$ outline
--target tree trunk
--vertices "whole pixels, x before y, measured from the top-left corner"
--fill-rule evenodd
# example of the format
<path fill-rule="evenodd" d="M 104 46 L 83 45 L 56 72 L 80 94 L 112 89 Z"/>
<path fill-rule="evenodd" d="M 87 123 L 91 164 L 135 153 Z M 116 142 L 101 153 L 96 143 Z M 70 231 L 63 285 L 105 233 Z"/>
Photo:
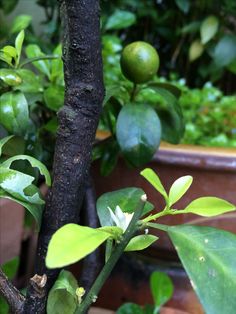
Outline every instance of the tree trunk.
<path fill-rule="evenodd" d="M 40 276 L 32 278 L 28 291 L 24 309 L 24 313 L 45 313 L 45 309 L 48 292 L 58 275 L 59 270 L 48 270 L 45 265 L 45 258 L 49 241 L 54 232 L 62 226 L 68 223 L 77 223 L 79 219 L 79 212 L 83 200 L 85 185 L 89 172 L 92 147 L 101 110 L 104 93 L 100 37 L 99 8 L 99 0 L 63 0 L 59 2 L 64 31 L 63 48 L 63 54 L 65 81 L 65 104 L 58 114 L 59 124 L 55 149 L 53 172 L 53 182 L 52 187 L 48 194 L 41 228 L 39 236 L 35 273 Z"/>

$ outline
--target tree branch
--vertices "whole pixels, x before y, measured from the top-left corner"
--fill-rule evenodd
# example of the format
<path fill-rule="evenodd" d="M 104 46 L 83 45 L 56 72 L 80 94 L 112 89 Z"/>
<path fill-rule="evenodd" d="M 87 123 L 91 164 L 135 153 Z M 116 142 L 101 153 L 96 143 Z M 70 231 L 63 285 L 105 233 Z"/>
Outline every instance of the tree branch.
<path fill-rule="evenodd" d="M 79 282 L 79 285 L 84 287 L 87 292 L 91 287 L 97 276 L 102 265 L 101 264 L 99 249 L 97 249 L 89 255 L 83 260 L 83 266 L 82 271 Z M 94 188 L 91 176 L 87 183 L 82 211 L 85 225 L 86 225 L 92 228 L 98 228 L 98 219 L 96 209 L 96 197 Z"/>
<path fill-rule="evenodd" d="M 17 313 L 22 313 L 23 306 L 25 298 L 24 297 L 20 292 L 20 291 L 13 286 L 13 285 L 8 279 L 1 269 L 0 270 L 0 293 L 5 299 L 9 305 L 12 313 L 19 314 Z"/>
<path fill-rule="evenodd" d="M 74 0 L 59 0 L 61 15 L 64 28 L 64 34 L 63 55 L 65 79 L 65 100 L 64 107 L 58 112 L 59 126 L 55 149 L 53 169 L 53 184 L 51 189 L 48 194 L 43 217 L 42 225 L 39 236 L 35 273 L 41 276 L 45 274 L 48 278 L 44 288 L 45 294 L 36 295 L 36 298 L 31 298 L 34 288 L 31 283 L 29 287 L 24 309 L 24 313 L 45 313 L 47 295 L 58 275 L 59 270 L 50 270 L 45 267 L 45 258 L 49 241 L 54 232 L 59 228 L 68 223 L 77 223 L 79 218 L 79 210 L 82 204 L 84 193 L 84 187 L 87 180 L 91 161 L 91 155 L 92 147 L 99 118 L 102 107 L 102 102 L 104 95 L 100 35 L 99 10 L 99 0 L 88 0 L 84 1 Z"/>

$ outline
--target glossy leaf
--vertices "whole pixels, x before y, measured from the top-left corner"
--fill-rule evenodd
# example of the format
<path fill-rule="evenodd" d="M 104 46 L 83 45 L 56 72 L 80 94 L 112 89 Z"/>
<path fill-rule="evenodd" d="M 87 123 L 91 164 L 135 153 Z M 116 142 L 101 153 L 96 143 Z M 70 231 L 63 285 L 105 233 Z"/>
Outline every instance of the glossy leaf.
<path fill-rule="evenodd" d="M 14 70 L 10 69 L 6 69 L 2 68 L 4 69 L 0 69 L 0 79 L 6 84 L 10 86 L 16 86 L 20 84 L 21 84 L 22 80 L 20 76 L 18 75 L 17 74 Z"/>
<path fill-rule="evenodd" d="M 0 173 L 0 187 L 5 191 L 15 198 L 20 200 L 34 204 L 41 205 L 45 202 L 41 199 L 38 188 L 32 184 L 34 177 L 28 175 L 15 170 L 6 168 L 4 167 L 0 167 L 1 172 Z"/>
<path fill-rule="evenodd" d="M 205 19 L 204 20 L 201 25 L 200 32 L 201 36 L 201 40 L 202 44 L 206 44 L 208 42 L 214 37 L 218 30 L 219 25 L 219 21 L 217 17 L 212 15 L 210 16 L 209 16 Z"/>
<path fill-rule="evenodd" d="M 184 176 L 177 179 L 172 185 L 169 192 L 169 206 L 171 206 L 174 204 L 184 195 L 191 185 L 193 180 L 192 176 L 186 175 L 188 176 Z"/>
<path fill-rule="evenodd" d="M 6 143 L 14 136 L 12 135 L 10 136 L 5 137 L 1 139 L 0 140 L 0 157 L 2 154 L 2 148 L 5 144 Z"/>
<path fill-rule="evenodd" d="M 59 314 L 66 313 L 70 314 L 74 313 L 78 304 L 78 299 L 76 293 L 76 289 L 78 288 L 78 284 L 73 274 L 68 271 L 64 270 L 62 270 L 59 275 L 55 283 L 51 289 L 48 296 L 47 305 L 47 314 Z"/>
<path fill-rule="evenodd" d="M 10 168 L 10 167 L 12 163 L 13 162 L 17 160 L 26 160 L 30 163 L 32 167 L 36 167 L 39 171 L 41 175 L 45 177 L 46 183 L 49 187 L 51 184 L 51 179 L 50 174 L 45 165 L 38 160 L 33 157 L 26 155 L 18 155 L 8 159 L 4 162 L 2 164 L 3 167 Z"/>
<path fill-rule="evenodd" d="M 189 58 L 190 62 L 192 62 L 199 58 L 203 53 L 204 51 L 204 47 L 202 43 L 201 44 L 200 40 L 196 40 L 190 45 L 189 52 Z"/>
<path fill-rule="evenodd" d="M 29 125 L 29 118 L 28 105 L 24 94 L 19 91 L 9 92 L 3 94 L 0 98 L 0 122 L 8 131 L 17 135 L 23 135 L 27 129 Z"/>
<path fill-rule="evenodd" d="M 53 111 L 57 111 L 63 106 L 64 102 L 64 88 L 63 86 L 55 85 L 51 85 L 46 89 L 44 91 L 44 99 L 47 107 L 53 110 Z"/>
<path fill-rule="evenodd" d="M 6 53 L 2 50 L 0 50 L 0 60 L 1 60 L 7 63 L 8 65 L 13 66 L 12 63 L 12 57 L 8 54 Z"/>
<path fill-rule="evenodd" d="M 43 210 L 42 205 L 32 204 L 26 200 L 24 201 L 12 196 L 4 190 L 0 189 L 0 198 L 4 198 L 12 200 L 21 205 L 25 208 L 31 213 L 35 220 L 37 224 L 38 230 L 40 229 L 42 217 Z"/>
<path fill-rule="evenodd" d="M 210 217 L 218 215 L 235 210 L 236 206 L 230 203 L 225 200 L 215 197 L 202 197 L 197 199 L 196 199 L 189 204 L 183 211 L 180 212 L 185 213 L 193 213 L 201 216 Z"/>
<path fill-rule="evenodd" d="M 136 251 L 143 250 L 150 246 L 151 245 L 156 241 L 158 240 L 158 237 L 157 237 L 153 235 L 143 234 L 145 235 L 139 235 L 132 238 L 128 244 L 125 249 L 125 251 Z"/>
<path fill-rule="evenodd" d="M 179 9 L 185 13 L 188 13 L 190 8 L 190 1 L 188 0 L 175 0 L 175 2 L 179 8 Z"/>
<path fill-rule="evenodd" d="M 32 17 L 29 15 L 19 15 L 14 19 L 11 29 L 11 33 L 17 33 L 24 29 L 28 27 L 32 20 Z"/>
<path fill-rule="evenodd" d="M 51 60 L 51 72 L 50 79 L 52 82 L 56 82 L 57 84 L 62 85 L 64 82 L 63 67 L 62 58 L 61 60 L 62 52 L 62 47 L 60 43 L 54 50 L 52 54 L 59 57 L 56 59 Z"/>
<path fill-rule="evenodd" d="M 35 44 L 31 44 L 27 46 L 25 50 L 28 58 L 33 58 L 38 57 L 45 56 L 45 55 L 41 50 L 39 46 Z M 50 79 L 50 64 L 48 60 L 41 60 L 33 62 L 33 64 L 38 70 L 44 74 Z"/>
<path fill-rule="evenodd" d="M 105 27 L 106 30 L 110 30 L 113 29 L 113 30 L 126 28 L 132 25 L 136 22 L 136 16 L 132 12 L 121 10 L 116 10 L 108 19 L 106 24 Z"/>
<path fill-rule="evenodd" d="M 153 108 L 147 105 L 139 104 L 128 104 L 123 107 L 120 112 L 117 120 L 116 129 L 117 140 L 122 152 L 127 160 L 134 166 L 140 166 L 151 160 L 151 159 L 159 146 L 161 137 L 161 124 L 159 118 Z"/>
<path fill-rule="evenodd" d="M 22 81 L 22 83 L 16 88 L 18 89 L 25 93 L 35 93 L 42 92 L 43 90 L 42 83 L 40 77 L 30 70 L 26 69 L 18 69 L 17 72 L 17 74 L 21 77 Z"/>
<path fill-rule="evenodd" d="M 13 136 L 4 146 L 2 150 L 2 153 L 7 156 L 14 156 L 20 154 L 24 154 L 24 153 L 26 146 L 26 142 L 23 137 Z"/>
<path fill-rule="evenodd" d="M 226 36 L 222 37 L 215 47 L 213 55 L 214 61 L 215 62 L 217 66 L 221 67 L 229 65 L 235 60 L 236 56 L 236 36 L 234 35 L 224 35 Z"/>
<path fill-rule="evenodd" d="M 160 95 L 164 98 L 169 102 L 177 101 L 176 100 L 176 99 L 170 98 L 169 94 L 165 94 L 165 90 L 169 92 L 175 96 L 178 99 L 181 95 L 181 91 L 179 88 L 172 84 L 168 83 L 155 82 L 151 82 L 147 84 L 149 88 L 150 87 L 154 87 L 156 91 L 160 93 Z"/>
<path fill-rule="evenodd" d="M 48 268 L 57 268 L 66 266 L 74 263 L 82 259 L 86 256 L 92 252 L 105 241 L 110 237 L 110 234 L 106 232 L 102 232 L 96 229 L 91 228 L 78 225 L 74 224 L 67 224 L 55 232 L 51 239 L 49 243 L 48 250 L 46 258 L 46 264 Z"/>
<path fill-rule="evenodd" d="M 22 45 L 24 40 L 24 36 L 25 36 L 24 30 L 22 30 L 17 36 L 15 42 L 15 46 L 17 53 L 17 60 L 16 65 L 18 65 L 20 60 L 21 55 Z"/>
<path fill-rule="evenodd" d="M 145 192 L 139 188 L 130 187 L 111 192 L 108 192 L 100 196 L 97 201 L 97 211 L 101 226 L 112 226 L 113 224 L 108 208 L 109 207 L 114 211 L 117 205 L 121 208 L 123 212 L 131 213 L 134 212 L 141 197 Z M 153 204 L 146 202 L 143 213 L 143 216 L 149 212 L 153 209 Z"/>
<path fill-rule="evenodd" d="M 119 308 L 116 312 L 116 314 L 144 314 L 143 310 L 139 305 L 132 303 L 126 303 L 124 304 L 120 307 Z"/>
<path fill-rule="evenodd" d="M 160 272 L 156 271 L 151 274 L 150 281 L 150 285 L 153 298 L 155 306 L 155 313 L 159 310 L 161 306 L 162 306 L 172 297 L 174 288 L 172 282 L 170 278 L 167 274 Z"/>
<path fill-rule="evenodd" d="M 191 281 L 191 283 L 201 302 L 207 314 L 211 314 L 234 313 L 236 306 L 235 289 L 236 291 L 236 271 L 235 267 L 236 245 L 236 235 L 225 231 L 209 227 L 205 227 L 185 225 L 181 225 L 168 228 L 168 233 L 175 247 L 185 269 Z"/>
<path fill-rule="evenodd" d="M 165 189 L 162 184 L 160 179 L 156 173 L 151 169 L 149 168 L 147 168 L 140 172 L 140 173 L 159 193 L 164 197 L 167 202 L 168 200 L 168 196 L 165 190 Z"/>
<path fill-rule="evenodd" d="M 173 144 L 178 144 L 181 139 L 184 133 L 185 127 L 184 123 L 182 110 L 178 102 L 176 95 L 177 91 L 169 88 L 155 84 L 151 84 L 151 88 L 157 92 L 163 99 L 165 102 L 165 106 L 156 107 L 156 110 L 160 119 L 162 128 L 162 139 Z"/>
<path fill-rule="evenodd" d="M 17 51 L 15 47 L 8 45 L 6 47 L 5 45 L 2 49 L 2 51 L 11 57 L 11 58 L 16 59 L 17 57 Z"/>

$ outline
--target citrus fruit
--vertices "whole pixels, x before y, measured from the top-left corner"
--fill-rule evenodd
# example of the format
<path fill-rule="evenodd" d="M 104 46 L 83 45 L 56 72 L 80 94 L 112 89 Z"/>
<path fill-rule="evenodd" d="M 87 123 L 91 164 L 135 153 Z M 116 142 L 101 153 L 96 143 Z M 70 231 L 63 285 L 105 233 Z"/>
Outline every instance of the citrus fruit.
<path fill-rule="evenodd" d="M 120 62 L 122 71 L 125 77 L 136 84 L 140 83 L 144 83 L 150 80 L 156 73 L 159 67 L 159 56 L 155 48 L 151 45 L 145 42 L 139 41 L 130 44 L 126 46 L 122 52 Z"/>

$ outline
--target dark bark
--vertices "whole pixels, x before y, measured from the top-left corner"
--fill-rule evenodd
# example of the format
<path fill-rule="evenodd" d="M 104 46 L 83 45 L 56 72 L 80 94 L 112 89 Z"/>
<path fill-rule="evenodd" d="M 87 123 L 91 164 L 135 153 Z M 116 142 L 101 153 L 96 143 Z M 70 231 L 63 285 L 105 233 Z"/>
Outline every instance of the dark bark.
<path fill-rule="evenodd" d="M 77 223 L 79 219 L 79 210 L 83 200 L 85 184 L 88 179 L 88 174 L 91 161 L 91 152 L 99 117 L 101 110 L 104 93 L 100 39 L 99 8 L 99 1 L 95 0 L 64 0 L 59 2 L 64 30 L 63 59 L 64 63 L 65 83 L 65 102 L 64 106 L 58 115 L 59 121 L 59 126 L 55 150 L 53 170 L 53 182 L 52 187 L 48 194 L 42 223 L 42 227 L 40 231 L 36 261 L 35 274 L 47 276 L 47 283 L 41 288 L 40 293 L 35 288 L 35 282 L 32 280 L 29 287 L 24 309 L 24 313 L 45 313 L 45 307 L 48 292 L 58 275 L 59 270 L 48 270 L 45 265 L 45 258 L 49 241 L 54 232 L 62 226 L 68 223 Z"/>
<path fill-rule="evenodd" d="M 21 313 L 22 313 L 23 306 L 25 298 L 24 297 L 12 284 L 5 275 L 0 268 L 0 293 L 5 299 L 9 305 L 10 307 L 11 312 L 16 314 Z"/>
<path fill-rule="evenodd" d="M 98 274 L 100 270 L 102 265 L 99 252 L 99 248 L 89 255 L 83 260 L 83 266 L 81 275 L 79 279 L 79 285 L 83 287 L 86 292 L 90 289 Z M 97 228 L 99 224 L 96 209 L 96 196 L 95 191 L 91 177 L 87 183 L 85 194 L 82 211 L 82 217 L 84 225 L 88 226 L 92 228 Z"/>

